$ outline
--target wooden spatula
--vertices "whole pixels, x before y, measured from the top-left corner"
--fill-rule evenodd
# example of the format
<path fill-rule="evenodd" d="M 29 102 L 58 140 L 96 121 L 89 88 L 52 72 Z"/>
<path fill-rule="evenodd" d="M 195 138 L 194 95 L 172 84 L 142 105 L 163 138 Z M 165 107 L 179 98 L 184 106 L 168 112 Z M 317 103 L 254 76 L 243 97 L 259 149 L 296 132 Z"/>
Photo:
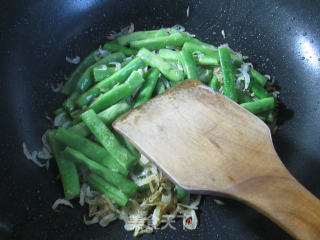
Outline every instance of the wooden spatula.
<path fill-rule="evenodd" d="M 112 125 L 116 130 L 128 139 L 144 154 L 153 161 L 177 184 L 188 191 L 197 193 L 221 195 L 239 200 L 249 205 L 268 217 L 294 237 L 303 240 L 320 240 L 320 201 L 294 179 L 282 163 L 274 149 L 269 128 L 258 118 L 232 101 L 198 81 L 192 80 L 187 80 L 121 117 Z"/>

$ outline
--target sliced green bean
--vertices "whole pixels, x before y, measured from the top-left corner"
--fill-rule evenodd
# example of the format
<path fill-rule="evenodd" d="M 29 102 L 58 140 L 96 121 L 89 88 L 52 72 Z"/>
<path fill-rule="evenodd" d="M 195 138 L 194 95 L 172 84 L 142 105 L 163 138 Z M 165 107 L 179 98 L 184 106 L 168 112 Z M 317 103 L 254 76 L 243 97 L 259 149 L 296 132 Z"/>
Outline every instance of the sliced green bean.
<path fill-rule="evenodd" d="M 103 80 L 84 93 L 79 97 L 77 101 L 77 105 L 81 107 L 88 104 L 102 92 L 110 89 L 115 85 L 118 83 L 121 83 L 125 81 L 130 75 L 134 70 L 137 70 L 145 67 L 145 63 L 138 57 L 137 57 L 132 60 L 124 67 L 123 68 L 116 72 L 111 76 Z"/>
<path fill-rule="evenodd" d="M 107 150 L 90 140 L 84 137 L 78 135 L 69 130 L 62 128 L 60 128 L 57 133 L 56 136 L 57 139 L 64 144 L 80 152 L 85 155 L 89 158 L 98 163 L 112 170 L 118 171 L 120 173 L 125 176 L 128 174 L 128 170 L 118 163 L 111 155 Z"/>
<path fill-rule="evenodd" d="M 116 204 L 123 207 L 127 204 L 128 200 L 128 198 L 122 191 L 110 184 L 98 175 L 94 174 L 90 174 L 88 177 L 88 182 L 89 186 L 103 194 L 110 198 L 111 200 L 115 201 Z"/>
<path fill-rule="evenodd" d="M 94 82 L 99 82 L 109 77 L 116 72 L 116 68 L 114 67 L 108 67 L 105 65 L 101 65 L 97 67 L 95 67 L 93 68 L 93 72 Z"/>
<path fill-rule="evenodd" d="M 59 171 L 61 180 L 63 186 L 65 199 L 69 200 L 74 198 L 78 196 L 80 192 L 80 185 L 78 173 L 76 167 L 73 162 L 67 160 L 62 153 L 63 149 L 64 151 L 64 146 L 56 140 L 56 132 L 53 130 L 49 130 L 46 134 L 46 136 L 53 152 Z"/>
<path fill-rule="evenodd" d="M 166 29 L 161 29 L 157 30 L 143 31 L 138 31 L 130 33 L 120 36 L 117 38 L 117 42 L 121 45 L 126 45 L 130 42 L 138 40 L 142 40 L 144 39 L 160 37 L 164 36 L 168 36 L 168 33 Z"/>
<path fill-rule="evenodd" d="M 217 57 L 208 56 L 203 54 L 199 54 L 195 56 L 196 63 L 203 66 L 218 66 L 219 64 L 219 59 L 215 58 Z"/>
<path fill-rule="evenodd" d="M 120 134 L 115 131 L 113 131 L 114 134 L 121 144 L 127 148 L 132 154 L 133 155 L 137 157 L 139 157 L 139 153 L 131 143 L 124 137 Z"/>
<path fill-rule="evenodd" d="M 131 107 L 130 106 L 129 104 L 124 101 L 120 101 L 120 102 L 115 104 L 103 111 L 98 114 L 98 117 L 107 125 L 111 125 L 113 121 L 114 121 L 121 115 L 129 111 Z M 76 134 L 85 137 L 90 134 L 90 131 L 83 122 L 81 122 L 69 128 L 69 130 Z"/>
<path fill-rule="evenodd" d="M 81 118 L 93 134 L 104 147 L 121 165 L 127 169 L 130 169 L 132 165 L 136 160 L 136 157 L 131 154 L 127 149 L 122 146 L 113 134 L 103 122 L 96 114 L 93 110 L 89 110 L 82 114 Z"/>
<path fill-rule="evenodd" d="M 77 83 L 77 88 L 75 88 L 79 91 L 84 92 L 92 85 L 93 81 L 93 74 L 92 72 L 93 68 L 101 65 L 110 63 L 111 62 L 121 62 L 125 57 L 126 56 L 122 53 L 118 52 L 106 56 L 94 64 L 87 68 L 83 74 L 82 74 Z"/>
<path fill-rule="evenodd" d="M 152 69 L 148 71 L 148 76 L 147 74 L 146 80 L 144 84 L 140 90 L 136 99 L 133 107 L 135 108 L 140 105 L 144 103 L 150 99 L 155 88 L 159 77 L 160 73 L 158 69 L 152 68 Z"/>
<path fill-rule="evenodd" d="M 266 98 L 271 96 L 270 95 L 266 89 L 265 90 L 263 86 L 258 83 L 253 79 L 252 78 L 249 85 L 249 89 L 254 93 L 254 95 L 260 99 Z"/>
<path fill-rule="evenodd" d="M 105 45 L 104 43 L 103 49 L 106 50 L 114 52 L 121 52 L 127 56 L 135 55 L 137 52 L 138 51 L 128 48 L 127 48 L 121 45 L 114 43 L 106 43 Z"/>
<path fill-rule="evenodd" d="M 145 48 L 149 50 L 155 50 L 159 49 L 164 48 L 167 46 L 171 46 L 182 47 L 182 45 L 188 40 L 180 33 L 176 33 L 169 36 L 160 37 L 147 39 L 135 41 L 130 42 L 130 47 L 133 48 L 138 49 Z"/>
<path fill-rule="evenodd" d="M 140 73 L 137 71 L 133 71 L 135 72 L 132 72 L 127 81 L 117 86 L 105 93 L 92 103 L 89 107 L 89 109 L 93 109 L 97 113 L 118 102 L 129 97 L 132 94 L 143 84 L 144 80 Z"/>
<path fill-rule="evenodd" d="M 250 76 L 258 83 L 262 86 L 264 86 L 267 81 L 267 78 L 254 69 L 252 68 L 250 68 L 249 71 Z"/>
<path fill-rule="evenodd" d="M 62 105 L 63 105 L 64 109 L 66 109 L 69 113 L 75 110 L 76 106 L 75 102 L 78 97 L 79 97 L 80 93 L 76 91 L 74 92 L 66 99 Z"/>
<path fill-rule="evenodd" d="M 268 97 L 270 98 L 266 98 L 255 101 L 239 104 L 243 107 L 254 114 L 257 114 L 268 111 L 273 110 L 274 106 L 274 98 L 272 97 Z"/>
<path fill-rule="evenodd" d="M 66 148 L 63 153 L 69 159 L 78 164 L 86 166 L 91 172 L 96 174 L 100 176 L 108 182 L 118 188 L 125 194 L 129 197 L 130 197 L 136 192 L 137 188 L 136 184 L 135 184 L 131 181 L 122 175 L 116 172 L 112 171 L 98 163 L 86 157 L 85 155 L 78 151 L 70 147 L 66 147 Z"/>
<path fill-rule="evenodd" d="M 177 196 L 178 201 L 181 201 L 189 194 L 183 190 L 183 189 L 178 186 L 175 186 L 174 190 L 175 192 L 176 198 Z"/>
<path fill-rule="evenodd" d="M 220 63 L 219 53 L 218 52 L 215 48 L 211 48 L 201 45 L 191 42 L 186 42 L 184 45 L 185 48 L 189 50 L 189 51 L 193 53 L 196 52 L 200 52 L 206 56 L 210 57 L 214 59 L 216 59 L 217 65 Z"/>
<path fill-rule="evenodd" d="M 230 51 L 228 49 L 223 47 L 219 47 L 218 49 L 220 61 L 221 66 L 224 80 L 224 95 L 228 97 L 234 101 L 237 102 L 237 94 L 235 86 L 235 74 L 233 68 Z"/>
<path fill-rule="evenodd" d="M 144 48 L 140 49 L 137 55 L 148 65 L 152 67 L 156 68 L 167 78 L 172 81 L 179 81 L 183 80 L 184 76 L 183 72 L 180 70 L 176 68 L 164 60 L 164 59 L 157 55 L 153 54 L 148 50 Z"/>
<path fill-rule="evenodd" d="M 220 87 L 220 83 L 216 75 L 213 75 L 213 76 L 209 83 L 209 86 L 215 90 L 215 91 L 219 91 Z"/>
<path fill-rule="evenodd" d="M 206 69 L 200 68 L 199 73 L 200 77 L 199 75 L 199 80 L 204 83 L 209 84 L 209 83 L 212 79 L 213 75 L 213 71 L 210 69 Z"/>
<path fill-rule="evenodd" d="M 191 51 L 189 51 L 189 49 L 184 46 L 186 45 L 184 45 L 181 52 L 181 57 L 183 65 L 184 70 L 187 75 L 187 78 L 190 79 L 200 80 L 199 75 L 199 73 Z"/>
<path fill-rule="evenodd" d="M 178 51 L 176 51 L 168 49 L 160 49 L 158 55 L 159 53 L 159 56 L 166 60 L 172 61 L 174 62 L 178 62 L 180 57 L 180 52 Z"/>
<path fill-rule="evenodd" d="M 82 61 L 80 63 L 70 76 L 67 81 L 64 85 L 61 91 L 61 93 L 65 95 L 69 95 L 73 92 L 76 87 L 78 80 L 85 71 L 85 70 L 96 62 L 97 52 L 96 50 L 90 54 Z"/>

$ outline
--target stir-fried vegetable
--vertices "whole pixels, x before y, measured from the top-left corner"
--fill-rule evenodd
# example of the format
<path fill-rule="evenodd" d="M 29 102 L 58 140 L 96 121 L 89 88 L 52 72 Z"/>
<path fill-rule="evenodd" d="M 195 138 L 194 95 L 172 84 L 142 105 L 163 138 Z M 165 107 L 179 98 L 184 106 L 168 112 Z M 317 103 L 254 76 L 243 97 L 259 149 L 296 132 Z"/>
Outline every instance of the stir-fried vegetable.
<path fill-rule="evenodd" d="M 174 218 L 182 217 L 184 226 L 188 229 L 196 229 L 198 222 L 196 211 L 200 202 L 200 196 L 191 195 L 169 181 L 155 165 L 137 151 L 129 141 L 114 131 L 111 125 L 114 120 L 131 109 L 143 104 L 153 97 L 187 78 L 197 79 L 228 97 L 273 126 L 276 119 L 277 100 L 272 92 L 267 78 L 255 70 L 251 63 L 245 63 L 241 54 L 235 53 L 226 45 L 218 47 L 203 42 L 184 32 L 183 27 L 146 31 L 133 32 L 134 26 L 127 27 L 128 33 L 113 34 L 114 41 L 105 43 L 102 49 L 93 52 L 81 62 L 60 91 L 68 97 L 55 112 L 54 127 L 59 129 L 50 130 L 46 135 L 57 163 L 64 192 L 65 199 L 58 199 L 54 205 L 54 210 L 60 204 L 73 206 L 68 200 L 79 196 L 80 205 L 89 204 L 89 220 L 85 219 L 85 224 L 98 223 L 104 227 L 117 218 L 125 222 L 125 230 L 134 231 L 134 236 L 152 232 L 163 223 L 167 223 Z M 48 150 L 41 155 L 51 156 Z M 27 151 L 29 160 L 34 158 Z"/>

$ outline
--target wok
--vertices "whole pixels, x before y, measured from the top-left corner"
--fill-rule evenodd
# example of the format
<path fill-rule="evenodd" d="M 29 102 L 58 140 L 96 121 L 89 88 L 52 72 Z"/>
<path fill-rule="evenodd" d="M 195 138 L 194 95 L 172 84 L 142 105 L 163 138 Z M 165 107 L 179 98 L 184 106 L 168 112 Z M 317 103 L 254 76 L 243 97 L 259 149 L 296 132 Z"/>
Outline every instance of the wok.
<path fill-rule="evenodd" d="M 64 0 L 46 1 L 38 0 L 30 1 L 17 0 L 13 1 L 1 1 L 0 18 L 0 67 L 1 71 L 0 90 L 1 131 L 0 150 L 0 239 L 132 239 L 132 233 L 124 231 L 122 222 L 118 221 L 105 228 L 95 225 L 88 227 L 83 224 L 83 217 L 88 210 L 77 205 L 75 209 L 64 208 L 59 212 L 53 212 L 51 206 L 55 199 L 63 196 L 54 160 L 48 170 L 40 169 L 24 157 L 21 145 L 22 141 L 26 141 L 30 149 L 41 149 L 41 135 L 51 125 L 44 116 L 57 108 L 64 98 L 52 92 L 49 84 L 56 84 L 64 79 L 64 74 L 70 74 L 75 66 L 65 62 L 65 56 L 78 56 L 83 57 L 106 41 L 106 35 L 113 30 L 117 31 L 133 22 L 137 30 L 154 29 L 180 24 L 203 41 L 219 44 L 228 42 L 232 48 L 250 57 L 250 61 L 263 73 L 267 73 L 275 77 L 281 92 L 280 99 L 285 107 L 281 107 L 280 118 L 280 126 L 274 137 L 276 150 L 286 166 L 297 179 L 316 196 L 320 198 L 320 159 L 319 155 L 320 141 L 320 110 L 319 105 L 320 81 L 320 2 L 308 0 L 266 1 L 253 0 L 247 1 L 197 1 L 99 0 Z M 291 239 L 285 232 L 260 214 L 238 202 L 223 199 L 225 206 L 216 205 L 213 197 L 204 197 L 199 214 L 200 223 L 195 231 L 183 231 L 181 220 L 173 223 L 177 230 L 169 228 L 144 236 L 140 239 L 229 239 L 246 240 L 269 239 Z M 225 30 L 226 38 L 222 37 L 221 30 Z M 186 13 L 188 6 L 190 10 L 189 18 Z"/>

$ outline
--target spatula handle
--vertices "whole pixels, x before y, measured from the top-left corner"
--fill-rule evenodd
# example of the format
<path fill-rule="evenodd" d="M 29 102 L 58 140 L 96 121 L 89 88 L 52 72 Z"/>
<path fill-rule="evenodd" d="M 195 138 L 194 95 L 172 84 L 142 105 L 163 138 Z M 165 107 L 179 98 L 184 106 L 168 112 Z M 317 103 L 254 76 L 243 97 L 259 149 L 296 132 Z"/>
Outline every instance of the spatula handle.
<path fill-rule="evenodd" d="M 320 201 L 306 189 L 288 172 L 288 173 L 283 176 L 277 176 L 267 175 L 258 177 L 237 185 L 236 187 L 231 190 L 233 196 L 253 207 L 276 223 L 295 238 L 301 240 L 320 240 Z"/>

